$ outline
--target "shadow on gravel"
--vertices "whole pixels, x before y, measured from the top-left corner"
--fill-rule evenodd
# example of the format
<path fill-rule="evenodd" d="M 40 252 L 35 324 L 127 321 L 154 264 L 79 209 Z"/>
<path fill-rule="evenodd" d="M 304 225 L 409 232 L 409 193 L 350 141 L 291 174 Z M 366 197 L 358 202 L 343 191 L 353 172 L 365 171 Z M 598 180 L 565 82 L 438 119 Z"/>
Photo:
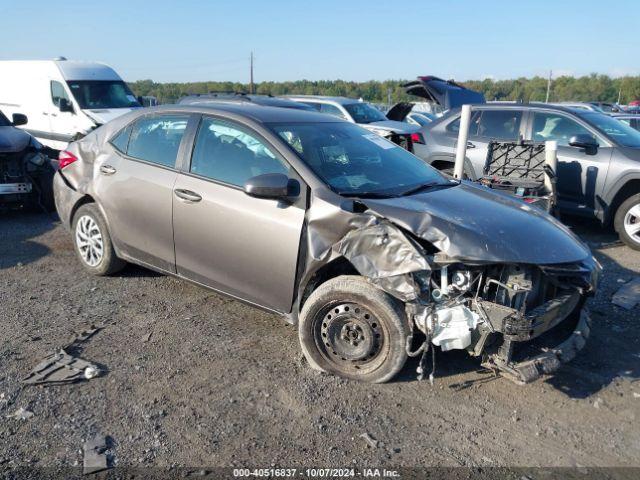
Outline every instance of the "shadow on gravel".
<path fill-rule="evenodd" d="M 0 270 L 31 263 L 47 255 L 51 251 L 48 247 L 33 239 L 53 229 L 59 220 L 56 214 L 38 213 L 15 209 L 17 210 L 0 210 Z"/>
<path fill-rule="evenodd" d="M 129 263 L 123 270 L 116 275 L 117 277 L 128 278 L 149 278 L 160 277 L 164 276 L 164 274 L 148 269 L 144 267 Z"/>

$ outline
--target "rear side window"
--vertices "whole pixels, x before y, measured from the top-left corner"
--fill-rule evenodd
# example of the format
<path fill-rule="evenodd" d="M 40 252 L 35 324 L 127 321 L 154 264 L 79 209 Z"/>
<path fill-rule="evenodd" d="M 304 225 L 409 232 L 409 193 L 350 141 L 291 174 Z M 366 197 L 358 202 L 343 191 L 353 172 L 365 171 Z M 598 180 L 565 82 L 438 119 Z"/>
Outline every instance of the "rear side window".
<path fill-rule="evenodd" d="M 199 129 L 194 147 L 190 171 L 195 174 L 236 186 L 243 186 L 247 180 L 255 176 L 270 173 L 280 173 L 288 175 L 289 167 L 279 159 L 265 143 L 250 133 L 232 124 L 205 117 L 202 122 Z"/>
<path fill-rule="evenodd" d="M 459 133 L 460 123 L 460 117 L 457 118 L 457 119 L 449 123 L 446 127 L 447 132 L 458 134 Z M 470 128 L 476 123 L 478 118 L 480 114 L 480 112 L 476 111 L 472 112 Z"/>
<path fill-rule="evenodd" d="M 483 137 L 491 139 L 510 140 L 517 140 L 519 135 L 522 112 L 517 110 L 483 110 L 478 118 L 471 122 L 469 135 Z"/>
<path fill-rule="evenodd" d="M 110 143 L 120 152 L 126 154 L 127 152 L 127 148 L 132 128 L 132 125 L 131 124 L 111 139 Z"/>
<path fill-rule="evenodd" d="M 346 119 L 346 118 L 342 111 L 337 107 L 333 105 L 329 104 L 323 104 L 320 104 L 320 108 L 319 110 L 320 112 L 338 117 L 342 119 Z"/>
<path fill-rule="evenodd" d="M 62 84 L 62 83 L 55 81 L 51 81 L 51 98 L 54 105 L 59 108 L 61 99 L 66 99 L 70 104 L 70 99 Z"/>
<path fill-rule="evenodd" d="M 132 157 L 167 167 L 174 167 L 179 147 L 189 119 L 189 115 L 159 115 L 161 116 L 144 117 L 135 122 L 132 127 L 126 154 Z"/>

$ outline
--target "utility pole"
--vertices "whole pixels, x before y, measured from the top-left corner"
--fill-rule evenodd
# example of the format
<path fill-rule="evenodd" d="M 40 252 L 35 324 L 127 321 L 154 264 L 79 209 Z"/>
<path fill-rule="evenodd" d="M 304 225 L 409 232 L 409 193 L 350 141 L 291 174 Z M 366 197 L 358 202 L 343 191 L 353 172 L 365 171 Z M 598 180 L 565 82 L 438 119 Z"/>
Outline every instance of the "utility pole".
<path fill-rule="evenodd" d="M 391 108 L 392 90 L 389 86 L 387 89 L 387 98 L 388 108 Z"/>
<path fill-rule="evenodd" d="M 552 72 L 550 69 L 547 86 L 546 97 L 545 103 L 547 103 L 549 102 L 551 86 L 552 76 Z"/>
<path fill-rule="evenodd" d="M 254 92 L 254 70 L 253 63 L 254 59 L 253 55 L 253 51 L 251 51 L 250 58 L 250 89 L 249 87 L 250 92 L 248 93 L 253 94 Z"/>
<path fill-rule="evenodd" d="M 617 105 L 620 105 L 621 99 L 621 92 L 622 88 L 620 86 L 619 93 L 617 103 Z"/>

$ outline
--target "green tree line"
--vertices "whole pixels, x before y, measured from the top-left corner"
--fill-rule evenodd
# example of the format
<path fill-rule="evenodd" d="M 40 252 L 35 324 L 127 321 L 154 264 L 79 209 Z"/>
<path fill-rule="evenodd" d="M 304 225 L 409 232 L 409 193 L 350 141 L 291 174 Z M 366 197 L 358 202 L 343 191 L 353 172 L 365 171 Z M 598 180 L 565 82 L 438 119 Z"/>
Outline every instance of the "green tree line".
<path fill-rule="evenodd" d="M 354 98 L 362 98 L 370 102 L 387 103 L 390 95 L 391 103 L 411 99 L 405 93 L 402 85 L 408 80 L 394 80 L 355 82 L 340 80 L 325 80 L 319 81 L 300 80 L 283 82 L 263 82 L 255 84 L 255 93 L 277 95 L 298 94 L 342 96 Z M 620 103 L 625 104 L 640 98 L 640 76 L 629 76 L 613 78 L 606 75 L 593 74 L 579 77 L 564 76 L 553 79 L 550 94 L 550 101 L 596 101 L 617 102 L 620 94 Z M 541 77 L 523 78 L 504 80 L 485 79 L 462 82 L 466 87 L 482 92 L 488 100 L 545 101 L 547 89 L 547 79 Z M 160 103 L 172 103 L 185 95 L 212 92 L 249 92 L 249 84 L 234 82 L 215 82 L 157 83 L 151 80 L 141 80 L 128 84 L 136 95 L 148 95 L 156 97 Z"/>

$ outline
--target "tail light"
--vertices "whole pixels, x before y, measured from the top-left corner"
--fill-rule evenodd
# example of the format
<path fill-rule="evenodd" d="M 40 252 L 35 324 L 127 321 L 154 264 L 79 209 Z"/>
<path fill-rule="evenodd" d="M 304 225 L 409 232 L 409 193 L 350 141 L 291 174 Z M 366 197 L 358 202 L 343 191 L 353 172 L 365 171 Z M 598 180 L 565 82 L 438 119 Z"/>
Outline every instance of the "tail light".
<path fill-rule="evenodd" d="M 71 153 L 67 151 L 61 151 L 59 154 L 58 158 L 59 164 L 59 168 L 62 169 L 78 160 L 76 156 Z"/>
<path fill-rule="evenodd" d="M 424 144 L 425 144 L 424 138 L 422 134 L 417 132 L 411 134 L 411 139 L 413 143 Z"/>

